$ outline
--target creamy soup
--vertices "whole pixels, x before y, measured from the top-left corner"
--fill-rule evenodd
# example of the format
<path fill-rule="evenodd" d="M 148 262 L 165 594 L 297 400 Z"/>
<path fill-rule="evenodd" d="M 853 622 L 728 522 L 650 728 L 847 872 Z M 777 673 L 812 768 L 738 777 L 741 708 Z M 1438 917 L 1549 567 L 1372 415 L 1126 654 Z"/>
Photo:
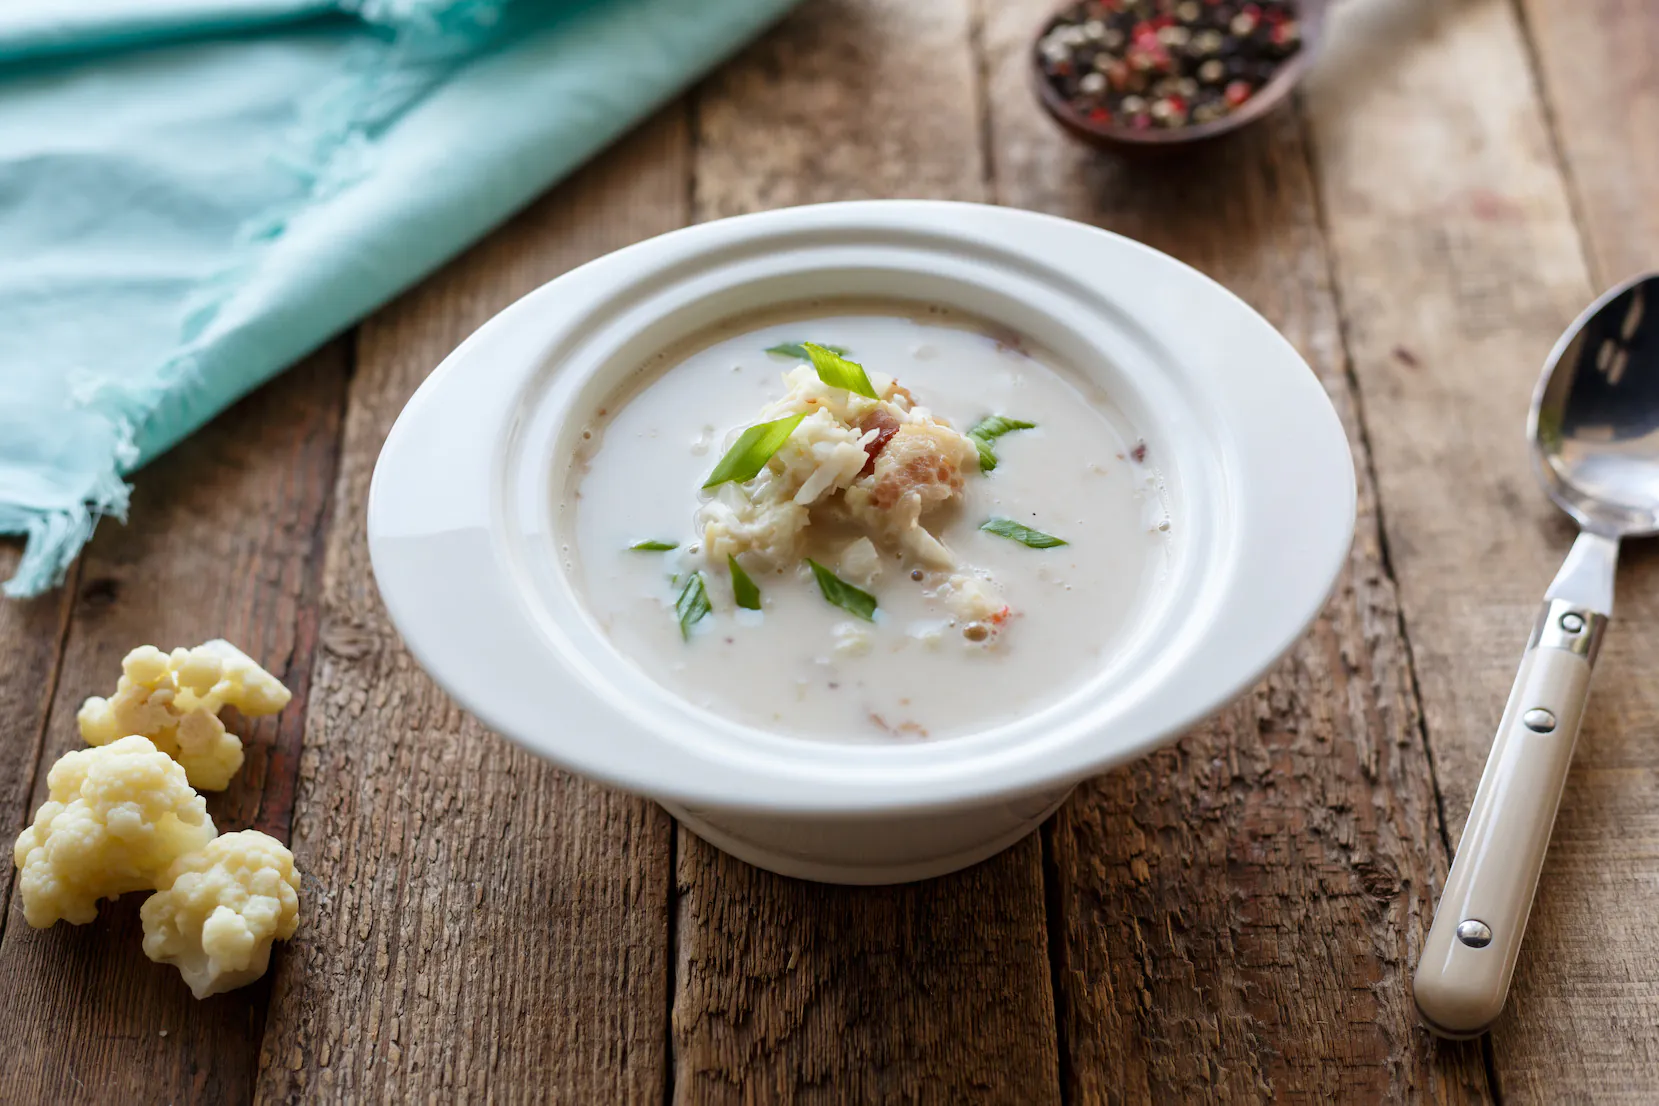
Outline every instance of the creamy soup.
<path fill-rule="evenodd" d="M 908 741 L 968 733 L 1027 714 L 1078 687 L 1109 660 L 1166 560 L 1171 524 L 1156 467 L 1156 443 L 1144 443 L 1107 395 L 1027 342 L 934 307 L 905 314 L 828 303 L 757 317 L 657 357 L 596 415 L 558 503 L 569 563 L 594 617 L 622 654 L 679 695 L 717 714 L 775 732 L 852 741 Z M 768 459 L 768 440 L 747 448 L 757 426 L 789 435 Z M 724 471 L 740 477 L 705 488 Z"/>

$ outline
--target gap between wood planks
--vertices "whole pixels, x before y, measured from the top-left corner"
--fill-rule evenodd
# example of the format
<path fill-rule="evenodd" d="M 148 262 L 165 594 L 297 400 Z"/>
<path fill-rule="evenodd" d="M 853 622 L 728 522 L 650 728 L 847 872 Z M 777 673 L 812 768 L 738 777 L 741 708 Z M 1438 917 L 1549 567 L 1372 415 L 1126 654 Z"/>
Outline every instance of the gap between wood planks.
<path fill-rule="evenodd" d="M 7 788 L 0 796 L 0 813 L 6 820 L 0 827 L 7 841 L 14 841 L 33 816 L 29 803 L 39 772 L 73 610 L 72 598 L 79 583 L 81 563 L 78 558 L 70 567 L 60 591 L 27 601 L 0 599 L 0 643 L 15 641 L 23 643 L 25 648 L 0 647 L 0 718 L 22 720 L 30 742 L 19 761 L 22 771 L 0 771 Z M 10 902 L 19 876 L 14 864 L 0 889 L 0 943 L 11 917 Z M 0 551 L 0 576 L 11 574 L 19 557 L 15 550 Z M 42 641 L 46 654 L 43 673 L 39 666 L 23 667 L 38 651 L 27 647 L 31 641 Z M 37 694 L 31 710 L 25 699 L 32 689 Z"/>
<path fill-rule="evenodd" d="M 1416 714 L 1416 732 L 1424 754 L 1432 789 L 1440 842 L 1448 869 L 1454 855 L 1445 801 L 1433 748 L 1425 721 L 1421 684 L 1403 610 L 1395 607 L 1395 626 L 1403 648 L 1410 695 Z M 1332 252 L 1326 245 L 1327 276 L 1335 303 L 1346 379 L 1353 399 L 1358 454 L 1364 458 L 1365 479 L 1375 488 L 1378 475 L 1366 417 L 1364 395 L 1354 368 L 1349 332 L 1348 315 Z M 1328 244 L 1330 237 L 1329 219 L 1321 189 L 1319 166 L 1302 95 L 1298 93 L 1292 102 L 1301 134 L 1307 171 L 1313 184 L 1313 203 L 1322 239 Z M 1387 511 L 1379 496 L 1374 508 L 1380 557 L 1383 571 L 1394 587 L 1398 587 L 1389 541 Z M 1478 1043 L 1488 1091 L 1497 1105 L 1503 1103 L 1490 1036 L 1483 1034 Z M 1431 904 L 1437 905 L 1439 888 L 1435 889 Z M 1404 970 L 1415 972 L 1415 963 L 1404 966 Z"/>

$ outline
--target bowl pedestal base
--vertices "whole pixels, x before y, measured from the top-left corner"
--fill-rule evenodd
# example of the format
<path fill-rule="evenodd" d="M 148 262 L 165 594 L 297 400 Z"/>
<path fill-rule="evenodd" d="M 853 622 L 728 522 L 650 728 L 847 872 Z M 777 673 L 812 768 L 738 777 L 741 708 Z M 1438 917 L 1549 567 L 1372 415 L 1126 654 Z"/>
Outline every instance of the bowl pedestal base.
<path fill-rule="evenodd" d="M 1017 843 L 1055 812 L 1075 788 L 1071 785 L 1016 800 L 944 812 L 853 818 L 808 818 L 803 816 L 688 808 L 664 801 L 659 804 L 690 831 L 717 848 L 741 860 L 781 875 L 832 884 L 875 885 L 906 883 L 944 875 L 982 861 Z"/>

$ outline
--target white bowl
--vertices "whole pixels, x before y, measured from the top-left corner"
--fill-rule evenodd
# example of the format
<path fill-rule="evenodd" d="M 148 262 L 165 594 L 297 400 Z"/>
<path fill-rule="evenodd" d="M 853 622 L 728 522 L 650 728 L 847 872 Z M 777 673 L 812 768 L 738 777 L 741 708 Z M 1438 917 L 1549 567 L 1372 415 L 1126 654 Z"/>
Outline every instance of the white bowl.
<path fill-rule="evenodd" d="M 491 728 L 574 772 L 657 800 L 698 835 L 744 860 L 787 875 L 849 884 L 899 882 L 945 873 L 991 856 L 1037 826 L 1081 780 L 1166 744 L 1252 685 L 1314 619 L 1345 560 L 1354 524 L 1355 481 L 1347 440 L 1321 385 L 1291 346 L 1248 306 L 1205 276 L 1143 245 L 1084 225 L 1018 210 L 943 202 L 877 201 L 803 207 L 735 218 L 674 232 L 597 259 L 529 294 L 484 325 L 439 366 L 402 411 L 381 452 L 370 493 L 368 531 L 373 567 L 391 617 L 414 656 L 444 689 Z M 717 717 L 679 699 L 618 653 L 585 608 L 559 558 L 553 506 L 575 435 L 625 374 L 668 345 L 722 320 L 777 304 L 843 295 L 941 303 L 1027 335 L 1103 385 L 1145 438 L 1170 490 L 1172 568 L 1110 664 L 1082 689 L 1019 720 L 964 737 L 900 747 L 781 737 Z"/>

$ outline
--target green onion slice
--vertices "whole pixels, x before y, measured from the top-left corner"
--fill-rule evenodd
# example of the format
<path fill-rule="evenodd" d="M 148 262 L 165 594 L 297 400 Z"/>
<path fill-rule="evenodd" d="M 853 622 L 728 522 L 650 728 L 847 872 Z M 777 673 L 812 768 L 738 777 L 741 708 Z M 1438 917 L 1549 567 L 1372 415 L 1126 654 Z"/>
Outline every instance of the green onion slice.
<path fill-rule="evenodd" d="M 866 621 L 873 621 L 873 615 L 878 605 L 874 596 L 840 579 L 825 567 L 813 560 L 807 558 L 807 563 L 810 567 L 825 599 L 832 604 Z"/>
<path fill-rule="evenodd" d="M 993 414 L 981 420 L 966 433 L 975 443 L 978 449 L 981 472 L 987 473 L 996 468 L 998 459 L 991 444 L 994 439 L 1013 431 L 1035 428 L 1036 424 Z"/>
<path fill-rule="evenodd" d="M 702 487 L 709 488 L 730 481 L 747 481 L 757 475 L 805 417 L 805 412 L 750 427 L 744 431 L 720 461 Z"/>
<path fill-rule="evenodd" d="M 843 357 L 833 349 L 804 341 L 801 346 L 805 350 L 821 380 L 832 387 L 838 387 L 872 399 L 879 399 L 862 366 Z"/>
<path fill-rule="evenodd" d="M 689 641 L 693 626 L 713 611 L 708 597 L 704 577 L 700 571 L 689 576 L 676 601 L 675 607 L 683 640 Z"/>
<path fill-rule="evenodd" d="M 678 543 L 651 539 L 637 542 L 627 547 L 632 551 L 665 552 L 678 548 Z"/>
<path fill-rule="evenodd" d="M 803 361 L 810 361 L 811 357 L 804 343 L 783 343 L 766 349 L 766 353 L 783 356 Z M 844 356 L 849 352 L 845 348 L 829 345 L 821 346 L 839 356 Z"/>
<path fill-rule="evenodd" d="M 1028 527 L 1009 519 L 997 517 L 989 520 L 980 526 L 981 530 L 1019 542 L 1031 548 L 1045 549 L 1069 544 L 1064 540 Z"/>
<path fill-rule="evenodd" d="M 729 554 L 728 561 L 732 578 L 734 597 L 737 605 L 742 608 L 752 610 L 761 610 L 760 589 L 742 568 L 734 556 Z"/>

